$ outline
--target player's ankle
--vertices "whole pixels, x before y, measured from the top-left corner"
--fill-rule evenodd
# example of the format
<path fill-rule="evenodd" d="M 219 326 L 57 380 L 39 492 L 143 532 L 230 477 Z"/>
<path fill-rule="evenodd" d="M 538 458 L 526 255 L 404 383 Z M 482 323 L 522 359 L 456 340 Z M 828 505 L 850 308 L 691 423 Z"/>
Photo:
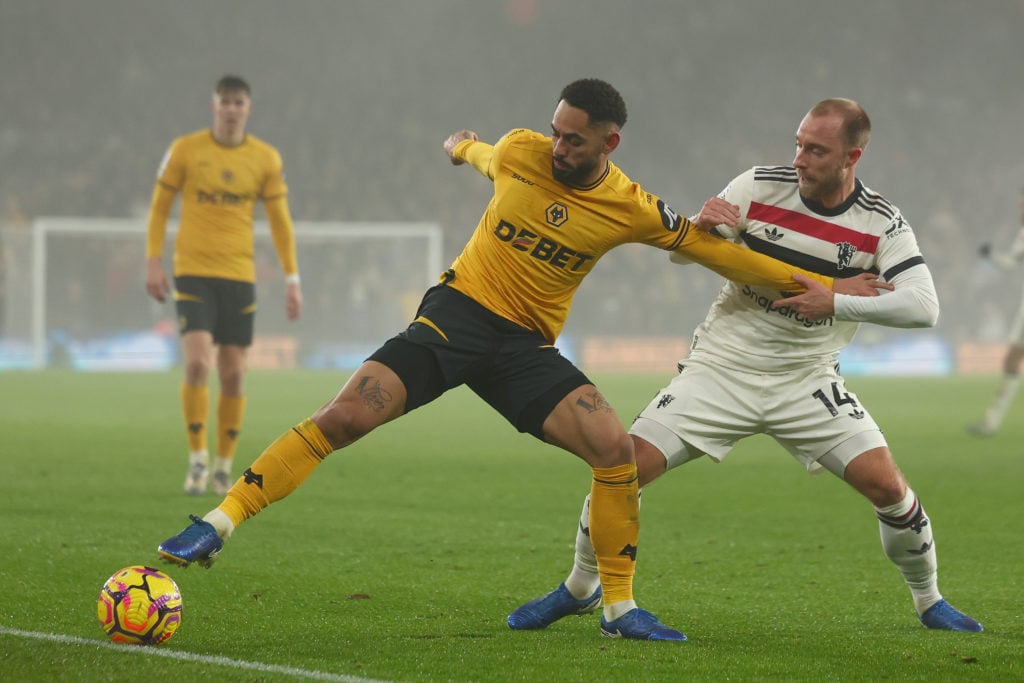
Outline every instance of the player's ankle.
<path fill-rule="evenodd" d="M 600 576 L 595 572 L 590 572 L 574 566 L 574 568 L 564 582 L 567 589 L 576 599 L 581 600 L 589 597 L 593 595 L 600 585 Z"/>
<path fill-rule="evenodd" d="M 614 621 L 633 609 L 637 608 L 636 600 L 626 600 L 604 605 L 603 610 L 603 616 L 608 621 Z"/>
<path fill-rule="evenodd" d="M 234 524 L 227 514 L 217 507 L 206 514 L 202 519 L 211 524 L 215 529 L 219 537 L 223 540 L 228 539 L 234 530 Z"/>

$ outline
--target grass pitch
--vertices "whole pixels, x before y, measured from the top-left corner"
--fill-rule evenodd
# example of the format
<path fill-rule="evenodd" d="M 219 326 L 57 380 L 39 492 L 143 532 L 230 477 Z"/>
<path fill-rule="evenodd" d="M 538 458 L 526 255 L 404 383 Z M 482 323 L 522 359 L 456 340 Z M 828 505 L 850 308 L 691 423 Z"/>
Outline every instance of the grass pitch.
<path fill-rule="evenodd" d="M 1000 436 L 982 441 L 965 435 L 962 424 L 979 416 L 995 387 L 995 378 L 855 379 L 849 383 L 885 430 L 896 457 L 935 523 L 942 593 L 985 625 L 985 634 L 932 633 L 919 626 L 902 579 L 881 552 L 875 518 L 864 500 L 830 475 L 810 477 L 768 438 L 749 438 L 720 466 L 705 459 L 672 472 L 645 490 L 636 592 L 639 603 L 691 638 L 683 644 L 607 640 L 599 636 L 598 617 L 570 618 L 539 632 L 510 632 L 504 618 L 517 605 L 556 586 L 570 568 L 575 525 L 590 476 L 583 462 L 516 432 L 468 391 L 460 390 L 380 430 L 327 460 L 297 493 L 239 528 L 213 570 L 166 568 L 184 593 L 183 627 L 160 649 L 109 646 L 96 618 L 95 601 L 104 579 L 124 565 L 156 563 L 155 545 L 219 502 L 214 496 L 187 498 L 180 491 L 186 465 L 178 399 L 179 374 L 82 374 L 44 372 L 0 374 L 0 681 L 256 680 L 419 681 L 1023 680 L 1024 676 L 1024 553 L 1021 542 L 1024 410 L 1016 406 Z M 332 396 L 345 380 L 339 373 L 253 373 L 248 381 L 249 409 L 235 470 L 244 469 L 265 445 Z M 626 421 L 641 408 L 666 377 L 598 376 L 598 384 Z"/>

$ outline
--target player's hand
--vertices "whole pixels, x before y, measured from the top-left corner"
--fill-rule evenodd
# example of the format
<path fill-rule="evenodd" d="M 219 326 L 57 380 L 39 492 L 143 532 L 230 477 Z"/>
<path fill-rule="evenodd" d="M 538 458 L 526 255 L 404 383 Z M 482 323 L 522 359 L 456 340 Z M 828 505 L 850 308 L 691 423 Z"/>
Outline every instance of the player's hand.
<path fill-rule="evenodd" d="M 300 284 L 296 282 L 287 284 L 286 293 L 286 314 L 289 321 L 295 321 L 300 317 L 303 304 L 303 299 Z"/>
<path fill-rule="evenodd" d="M 987 243 L 982 243 L 979 248 L 979 256 L 983 258 L 990 258 L 991 254 L 991 244 Z"/>
<path fill-rule="evenodd" d="M 705 202 L 699 214 L 690 220 L 700 231 L 707 232 L 719 225 L 723 224 L 729 227 L 736 227 L 740 218 L 740 207 L 725 200 L 716 195 Z"/>
<path fill-rule="evenodd" d="M 778 300 L 772 303 L 777 307 L 787 306 L 795 310 L 803 317 L 813 322 L 827 319 L 835 314 L 834 302 L 836 293 L 860 296 L 878 296 L 880 290 L 890 291 L 894 289 L 893 285 L 880 281 L 874 274 L 864 273 L 857 276 L 834 280 L 834 290 L 830 290 L 815 280 L 799 274 L 793 274 L 793 280 L 808 290 L 802 294 Z"/>
<path fill-rule="evenodd" d="M 793 274 L 794 281 L 806 288 L 806 292 L 798 295 L 773 301 L 773 306 L 779 308 L 788 307 L 796 311 L 804 318 L 814 322 L 826 319 L 834 315 L 834 291 L 827 288 L 817 281 L 799 274 Z"/>
<path fill-rule="evenodd" d="M 475 141 L 479 139 L 476 133 L 469 130 L 463 130 L 451 134 L 443 143 L 443 148 L 453 165 L 460 165 L 466 162 L 464 160 L 453 157 L 454 147 L 464 140 L 471 140 Z"/>
<path fill-rule="evenodd" d="M 164 270 L 160 259 L 151 258 L 147 259 L 146 276 L 146 283 L 145 283 L 147 294 L 161 303 L 165 302 L 170 291 L 169 283 Z"/>
<path fill-rule="evenodd" d="M 879 291 L 892 291 L 896 288 L 891 284 L 878 279 L 878 276 L 871 273 L 864 273 L 848 278 L 835 278 L 833 285 L 833 292 L 842 294 L 871 297 L 879 295 Z M 804 284 L 801 280 L 809 280 L 794 273 L 794 280 Z"/>

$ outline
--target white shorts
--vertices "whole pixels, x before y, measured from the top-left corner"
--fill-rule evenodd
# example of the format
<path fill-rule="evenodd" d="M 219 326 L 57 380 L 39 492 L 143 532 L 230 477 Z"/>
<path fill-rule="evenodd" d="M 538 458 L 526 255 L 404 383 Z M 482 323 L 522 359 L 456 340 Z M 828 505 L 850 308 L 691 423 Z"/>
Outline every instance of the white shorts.
<path fill-rule="evenodd" d="M 848 463 L 866 450 L 888 446 L 878 426 L 854 394 L 846 390 L 844 380 L 832 365 L 820 365 L 781 373 L 756 373 L 727 369 L 705 359 L 684 361 L 683 370 L 658 393 L 633 423 L 630 432 L 650 442 L 664 454 L 669 469 L 705 454 L 720 462 L 739 440 L 755 434 L 766 434 L 772 437 L 810 471 L 817 469 L 814 465 L 820 458 L 825 467 L 840 476 Z"/>

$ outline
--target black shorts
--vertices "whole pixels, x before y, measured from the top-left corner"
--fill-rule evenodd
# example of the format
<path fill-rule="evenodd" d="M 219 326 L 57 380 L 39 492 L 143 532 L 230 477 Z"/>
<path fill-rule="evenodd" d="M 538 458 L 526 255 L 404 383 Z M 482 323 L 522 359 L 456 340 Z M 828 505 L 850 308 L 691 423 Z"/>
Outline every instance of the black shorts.
<path fill-rule="evenodd" d="M 175 290 L 174 294 L 180 334 L 198 330 L 211 331 L 214 343 L 224 345 L 250 346 L 253 340 L 255 305 L 255 287 L 253 283 L 218 278 L 191 276 L 180 276 L 175 278 Z"/>
<path fill-rule="evenodd" d="M 400 377 L 407 391 L 406 412 L 428 403 L 450 389 L 465 384 L 520 431 L 529 433 L 544 441 L 542 423 L 559 402 L 575 388 L 592 382 L 539 333 L 525 328 L 495 314 L 461 292 L 442 284 L 429 289 L 424 296 L 415 319 L 408 328 L 389 340 L 368 359 L 386 364 Z"/>

